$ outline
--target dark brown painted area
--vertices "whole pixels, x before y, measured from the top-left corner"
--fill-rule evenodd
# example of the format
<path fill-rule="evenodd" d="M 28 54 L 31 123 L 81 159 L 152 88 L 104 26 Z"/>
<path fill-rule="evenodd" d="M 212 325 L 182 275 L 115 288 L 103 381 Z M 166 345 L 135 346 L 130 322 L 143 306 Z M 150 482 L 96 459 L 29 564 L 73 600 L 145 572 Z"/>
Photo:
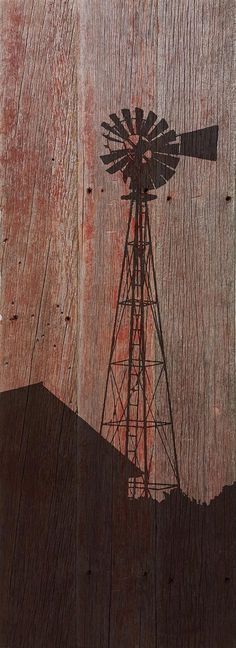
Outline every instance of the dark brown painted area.
<path fill-rule="evenodd" d="M 198 504 L 177 491 L 160 503 L 149 500 L 127 500 L 127 481 L 134 468 L 83 421 L 40 384 L 30 387 L 2 393 L 0 399 L 1 446 L 1 506 L 0 513 L 1 535 L 0 593 L 1 597 L 0 645 L 12 648 L 108 648 L 231 648 L 235 645 L 234 584 L 233 568 L 235 551 L 235 486 L 224 488 L 221 494 L 208 505 Z"/>
<path fill-rule="evenodd" d="M 13 647 L 62 646 L 74 647 L 76 634 L 76 488 L 76 421 L 65 406 L 40 386 L 1 393 L 0 406 L 1 436 L 1 529 L 2 533 L 1 560 L 1 608 L 0 645 Z"/>

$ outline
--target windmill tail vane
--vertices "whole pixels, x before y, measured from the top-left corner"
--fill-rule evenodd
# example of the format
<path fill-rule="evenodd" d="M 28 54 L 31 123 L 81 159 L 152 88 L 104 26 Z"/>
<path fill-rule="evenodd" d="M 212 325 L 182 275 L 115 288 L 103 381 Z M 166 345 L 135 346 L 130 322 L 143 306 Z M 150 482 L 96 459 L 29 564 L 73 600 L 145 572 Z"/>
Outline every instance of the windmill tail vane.
<path fill-rule="evenodd" d="M 180 487 L 180 482 L 168 375 L 162 329 L 148 208 L 149 202 L 157 197 L 154 191 L 160 188 L 174 175 L 181 156 L 189 156 L 216 161 L 218 126 L 212 126 L 177 136 L 174 130 L 169 129 L 165 118 L 158 121 L 155 113 L 150 110 L 145 120 L 142 108 L 135 108 L 134 116 L 129 109 L 122 109 L 122 120 L 115 114 L 109 115 L 112 123 L 102 122 L 107 153 L 100 157 L 111 175 L 121 171 L 125 184 L 129 178 L 130 193 L 121 197 L 130 201 L 130 206 L 112 338 L 103 405 L 100 433 L 136 466 L 137 475 L 129 480 L 129 498 L 146 497 L 158 498 L 159 494 Z"/>

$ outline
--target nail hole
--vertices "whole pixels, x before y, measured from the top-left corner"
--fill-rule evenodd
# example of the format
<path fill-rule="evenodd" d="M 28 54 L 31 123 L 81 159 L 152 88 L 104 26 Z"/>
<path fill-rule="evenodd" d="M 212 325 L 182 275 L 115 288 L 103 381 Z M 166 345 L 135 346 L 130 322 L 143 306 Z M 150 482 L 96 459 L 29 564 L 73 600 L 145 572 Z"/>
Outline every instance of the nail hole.
<path fill-rule="evenodd" d="M 147 577 L 148 573 L 147 571 L 144 571 L 143 576 L 146 577 Z"/>
<path fill-rule="evenodd" d="M 32 316 L 31 317 L 33 318 L 34 317 L 34 313 L 30 315 Z"/>
<path fill-rule="evenodd" d="M 90 571 L 92 570 L 88 570 L 87 573 L 88 576 L 90 576 L 92 572 Z"/>
<path fill-rule="evenodd" d="M 170 201 L 172 199 L 170 195 L 167 196 L 167 201 Z"/>
<path fill-rule="evenodd" d="M 70 316 L 66 316 L 65 319 L 65 321 L 70 321 Z"/>
<path fill-rule="evenodd" d="M 19 261 L 18 264 L 21 265 L 21 261 Z"/>
<path fill-rule="evenodd" d="M 55 160 L 55 158 L 53 156 L 52 159 L 53 163 Z"/>
<path fill-rule="evenodd" d="M 104 189 L 102 187 L 101 192 L 104 192 Z"/>
<path fill-rule="evenodd" d="M 14 301 L 12 301 L 11 304 L 14 305 Z"/>
<path fill-rule="evenodd" d="M 227 195 L 226 198 L 227 203 L 229 201 L 231 201 L 231 196 Z"/>
<path fill-rule="evenodd" d="M 50 323 L 48 321 L 47 326 L 50 326 Z"/>
<path fill-rule="evenodd" d="M 90 194 L 92 193 L 92 188 L 90 187 L 87 188 L 87 193 Z"/>
<path fill-rule="evenodd" d="M 169 584 L 173 583 L 174 579 L 173 577 L 169 577 L 168 581 L 168 585 Z"/>
<path fill-rule="evenodd" d="M 18 315 L 17 314 L 13 315 L 10 319 L 10 321 L 17 320 L 18 319 Z"/>
<path fill-rule="evenodd" d="M 8 241 L 8 238 L 7 237 L 3 239 L 3 241 L 4 243 Z"/>
<path fill-rule="evenodd" d="M 225 582 L 229 582 L 230 580 L 230 578 L 229 577 L 225 577 Z"/>
<path fill-rule="evenodd" d="M 54 344 L 53 347 L 56 348 L 56 344 Z"/>
<path fill-rule="evenodd" d="M 56 306 L 58 309 L 60 307 L 58 303 Z"/>

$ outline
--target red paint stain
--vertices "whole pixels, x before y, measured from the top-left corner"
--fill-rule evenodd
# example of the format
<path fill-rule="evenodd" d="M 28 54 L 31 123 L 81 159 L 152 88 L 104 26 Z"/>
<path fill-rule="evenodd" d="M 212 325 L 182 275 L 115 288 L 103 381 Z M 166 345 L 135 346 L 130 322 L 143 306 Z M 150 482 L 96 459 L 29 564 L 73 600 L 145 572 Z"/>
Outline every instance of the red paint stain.
<path fill-rule="evenodd" d="M 17 6 L 13 4 L 12 6 L 12 3 L 10 7 L 10 4 L 8 8 L 9 15 L 11 22 L 14 27 L 19 27 L 22 23 L 23 25 L 23 18 L 21 10 L 20 12 Z"/>
<path fill-rule="evenodd" d="M 93 124 L 94 116 L 94 89 L 92 85 L 87 81 L 86 85 L 85 108 L 84 138 L 85 156 L 85 160 L 87 169 L 91 175 L 91 183 L 93 180 L 94 173 L 95 151 L 95 140 L 96 142 L 94 123 Z"/>
<path fill-rule="evenodd" d="M 2 113 L 2 131 L 4 134 L 8 134 L 13 128 L 15 123 L 16 117 L 16 106 L 14 100 L 10 98 L 7 98 L 4 105 Z"/>
<path fill-rule="evenodd" d="M 131 102 L 134 107 L 140 107 L 141 109 L 143 101 L 142 100 L 142 94 L 132 94 L 131 98 Z"/>
<path fill-rule="evenodd" d="M 3 65 L 5 74 L 9 84 L 9 79 L 13 79 L 17 80 L 19 71 L 23 64 L 25 48 L 22 31 L 20 29 L 23 25 L 23 17 L 16 5 L 9 3 L 6 7 L 6 12 L 3 42 Z"/>
<path fill-rule="evenodd" d="M 92 192 L 85 195 L 85 200 L 84 207 L 85 211 L 84 216 L 83 239 L 84 260 L 85 260 L 86 269 L 84 289 L 85 298 L 87 301 L 91 299 L 91 286 L 94 285 L 95 279 L 93 272 L 94 249 L 95 239 L 95 202 Z M 87 78 L 86 82 L 84 132 L 84 152 L 85 164 L 88 186 L 94 186 L 95 151 L 96 135 L 93 119 L 94 121 L 94 88 Z"/>

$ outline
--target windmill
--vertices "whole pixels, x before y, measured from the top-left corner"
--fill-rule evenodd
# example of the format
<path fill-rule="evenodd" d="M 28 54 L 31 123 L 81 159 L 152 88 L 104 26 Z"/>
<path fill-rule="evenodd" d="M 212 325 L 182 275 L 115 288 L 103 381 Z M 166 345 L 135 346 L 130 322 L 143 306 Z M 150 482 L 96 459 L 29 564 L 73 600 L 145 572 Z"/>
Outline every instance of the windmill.
<path fill-rule="evenodd" d="M 162 186 L 174 175 L 181 156 L 188 156 L 216 161 L 218 126 L 213 126 L 179 135 L 169 128 L 164 118 L 157 122 L 157 115 L 151 110 L 145 119 L 142 108 L 135 108 L 134 116 L 129 109 L 122 109 L 122 119 L 114 113 L 110 115 L 111 123 L 102 122 L 106 153 L 100 157 L 111 175 L 121 171 L 125 184 L 129 179 L 129 193 L 122 196 L 123 200 L 129 201 L 128 221 L 116 308 L 102 414 L 100 433 L 120 450 L 141 472 L 141 476 L 129 480 L 129 497 L 158 497 L 158 491 L 169 491 L 180 486 L 180 479 L 177 456 L 169 385 L 155 270 L 149 216 L 149 203 L 157 197 L 153 192 Z"/>

